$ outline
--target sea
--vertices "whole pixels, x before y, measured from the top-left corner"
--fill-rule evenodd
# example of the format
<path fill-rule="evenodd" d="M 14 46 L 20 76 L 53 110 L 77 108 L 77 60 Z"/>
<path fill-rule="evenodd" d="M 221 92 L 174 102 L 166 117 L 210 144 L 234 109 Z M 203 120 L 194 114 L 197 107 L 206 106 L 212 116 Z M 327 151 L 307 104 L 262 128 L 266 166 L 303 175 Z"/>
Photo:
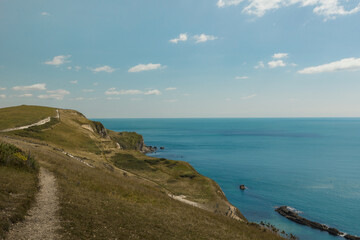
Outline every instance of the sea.
<path fill-rule="evenodd" d="M 135 131 L 143 136 L 147 145 L 156 146 L 165 148 L 149 155 L 188 162 L 200 173 L 215 180 L 223 190 L 228 200 L 241 211 L 249 221 L 260 223 L 261 221 L 273 224 L 280 229 L 293 234 L 302 240 L 329 240 L 344 239 L 290 221 L 274 211 L 276 207 L 284 205 L 290 206 L 297 210 L 305 218 L 334 227 L 345 233 L 360 236 L 360 118 L 320 118 L 248 119 L 205 119 L 96 119 L 104 124 L 106 128 L 116 131 Z M 244 192 L 238 188 L 242 183 L 248 188 Z"/>

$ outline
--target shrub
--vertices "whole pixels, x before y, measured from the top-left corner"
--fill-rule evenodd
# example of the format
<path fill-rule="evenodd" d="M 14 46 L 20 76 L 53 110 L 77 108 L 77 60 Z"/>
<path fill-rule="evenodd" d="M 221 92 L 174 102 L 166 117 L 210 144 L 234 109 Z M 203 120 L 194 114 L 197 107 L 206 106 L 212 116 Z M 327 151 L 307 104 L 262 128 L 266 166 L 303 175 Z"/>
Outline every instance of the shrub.
<path fill-rule="evenodd" d="M 38 165 L 34 158 L 31 156 L 30 152 L 28 153 L 27 154 L 18 148 L 12 145 L 5 143 L 0 143 L 0 165 L 5 166 L 10 166 L 19 168 L 30 171 L 38 171 Z"/>

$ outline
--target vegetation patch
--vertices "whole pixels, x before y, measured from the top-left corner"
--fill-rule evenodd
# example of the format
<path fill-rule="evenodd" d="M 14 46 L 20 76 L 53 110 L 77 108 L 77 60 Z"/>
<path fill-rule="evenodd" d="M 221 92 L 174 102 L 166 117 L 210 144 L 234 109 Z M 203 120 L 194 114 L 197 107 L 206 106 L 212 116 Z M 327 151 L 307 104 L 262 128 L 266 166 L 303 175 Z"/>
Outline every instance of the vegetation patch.
<path fill-rule="evenodd" d="M 194 174 L 181 174 L 180 177 L 183 178 L 188 178 L 192 179 L 196 177 L 196 175 Z"/>
<path fill-rule="evenodd" d="M 0 143 L 0 166 L 5 166 L 17 168 L 21 170 L 32 172 L 37 172 L 38 170 L 38 165 L 34 158 L 30 155 L 30 152 L 26 153 L 14 146 L 6 143 Z"/>
<path fill-rule="evenodd" d="M 24 217 L 35 197 L 37 191 L 38 181 L 38 165 L 34 158 L 12 145 L 4 143 L 0 143 L 0 239 L 5 238 L 6 233 L 9 229 L 10 225 L 19 221 L 23 220 Z"/>
<path fill-rule="evenodd" d="M 118 143 L 121 147 L 122 149 L 129 150 L 141 150 L 143 143 L 143 137 L 135 132 L 122 132 L 118 133 L 112 132 L 111 137 L 111 139 Z"/>
<path fill-rule="evenodd" d="M 141 160 L 130 154 L 116 153 L 111 159 L 115 166 L 123 169 L 132 170 L 140 170 L 142 171 L 147 170 L 151 170 L 150 166 L 149 165 L 146 161 L 142 160 Z"/>

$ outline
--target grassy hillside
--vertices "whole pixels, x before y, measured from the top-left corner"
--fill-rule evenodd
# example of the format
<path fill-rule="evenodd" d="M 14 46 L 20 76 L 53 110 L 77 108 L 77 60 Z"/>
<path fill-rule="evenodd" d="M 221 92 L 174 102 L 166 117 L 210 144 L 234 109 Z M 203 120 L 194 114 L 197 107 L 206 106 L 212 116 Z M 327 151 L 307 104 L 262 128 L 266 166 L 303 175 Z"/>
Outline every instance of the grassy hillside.
<path fill-rule="evenodd" d="M 11 224 L 23 219 L 33 200 L 37 189 L 38 180 L 37 179 L 38 169 L 37 164 L 34 159 L 14 146 L 6 144 L 0 142 L 0 239 L 3 239 Z"/>
<path fill-rule="evenodd" d="M 101 123 L 95 123 L 85 118 L 82 114 L 72 110 L 60 110 L 60 120 L 44 126 L 33 127 L 29 129 L 0 134 L 0 139 L 14 144 L 35 156 L 43 167 L 47 168 L 55 174 L 59 185 L 62 227 L 62 233 L 63 239 L 281 239 L 279 236 L 257 225 L 248 223 L 242 215 L 229 204 L 218 185 L 210 179 L 201 175 L 186 162 L 168 160 L 149 157 L 136 150 L 143 143 L 142 136 L 132 133 L 119 134 L 104 129 Z M 170 196 L 180 196 L 200 207 L 195 207 L 171 198 Z M 243 219 L 242 221 L 235 220 L 225 215 Z"/>
<path fill-rule="evenodd" d="M 2 108 L 0 112 L 0 131 L 5 129 L 18 127 L 32 124 L 37 122 L 48 117 L 52 117 L 56 116 L 56 112 L 54 108 L 34 106 L 21 105 L 16 107 Z"/>

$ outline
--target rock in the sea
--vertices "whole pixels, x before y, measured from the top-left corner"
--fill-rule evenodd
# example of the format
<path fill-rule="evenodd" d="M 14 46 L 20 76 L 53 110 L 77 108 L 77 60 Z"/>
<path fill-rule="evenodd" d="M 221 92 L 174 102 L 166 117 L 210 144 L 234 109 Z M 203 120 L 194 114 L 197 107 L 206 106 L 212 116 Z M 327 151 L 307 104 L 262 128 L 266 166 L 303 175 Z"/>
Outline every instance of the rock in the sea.
<path fill-rule="evenodd" d="M 246 188 L 246 186 L 242 184 L 242 185 L 239 186 L 240 190 L 245 190 Z"/>
<path fill-rule="evenodd" d="M 360 240 L 360 237 L 354 236 L 348 234 L 344 236 L 345 239 L 352 240 Z"/>
<path fill-rule="evenodd" d="M 160 147 L 161 150 L 164 150 L 166 148 L 164 147 Z"/>
<path fill-rule="evenodd" d="M 346 239 L 353 240 L 360 240 L 360 237 L 356 236 L 353 236 L 348 234 L 344 236 L 344 234 L 344 233 L 335 228 L 329 227 L 327 225 L 318 223 L 313 221 L 311 221 L 298 215 L 298 213 L 296 212 L 291 208 L 287 206 L 282 206 L 274 210 L 276 211 L 281 215 L 285 217 L 290 220 L 302 225 L 308 226 L 323 231 L 325 231 L 332 235 L 337 236 L 342 236 Z"/>

